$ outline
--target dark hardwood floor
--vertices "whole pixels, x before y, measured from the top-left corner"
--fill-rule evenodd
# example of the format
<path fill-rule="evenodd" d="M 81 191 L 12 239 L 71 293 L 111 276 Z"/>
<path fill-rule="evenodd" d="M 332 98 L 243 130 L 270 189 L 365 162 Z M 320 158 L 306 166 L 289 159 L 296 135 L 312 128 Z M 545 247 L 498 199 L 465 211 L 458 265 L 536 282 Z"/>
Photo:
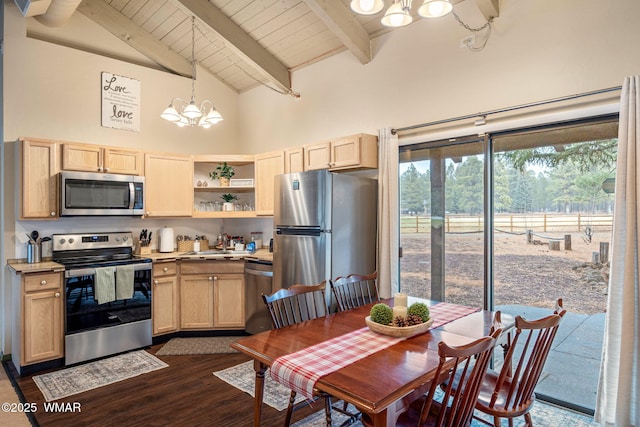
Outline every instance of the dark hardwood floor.
<path fill-rule="evenodd" d="M 253 426 L 253 397 L 215 377 L 212 373 L 249 360 L 247 356 L 235 353 L 225 354 L 182 356 L 156 356 L 169 365 L 169 367 L 63 399 L 57 402 L 80 402 L 81 413 L 44 412 L 44 397 L 30 376 L 18 377 L 13 365 L 9 363 L 10 372 L 22 392 L 26 403 L 36 403 L 38 410 L 34 415 L 37 425 L 44 427 L 95 426 L 231 426 Z M 262 426 L 281 426 L 284 420 L 285 411 L 279 412 L 264 404 Z M 310 412 L 305 409 L 294 414 L 294 421 L 306 416 Z M 146 349 L 153 355 L 163 346 L 159 344 Z"/>

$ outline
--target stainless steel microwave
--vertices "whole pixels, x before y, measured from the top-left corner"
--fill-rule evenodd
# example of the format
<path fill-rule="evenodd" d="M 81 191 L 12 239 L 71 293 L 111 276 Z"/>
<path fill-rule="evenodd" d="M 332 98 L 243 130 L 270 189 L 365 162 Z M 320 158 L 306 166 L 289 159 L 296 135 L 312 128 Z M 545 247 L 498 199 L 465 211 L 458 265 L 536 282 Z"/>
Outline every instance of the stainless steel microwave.
<path fill-rule="evenodd" d="M 104 173 L 61 171 L 60 176 L 61 216 L 110 216 L 115 215 L 126 216 L 144 215 L 144 190 L 145 178 L 140 176 L 111 174 Z"/>

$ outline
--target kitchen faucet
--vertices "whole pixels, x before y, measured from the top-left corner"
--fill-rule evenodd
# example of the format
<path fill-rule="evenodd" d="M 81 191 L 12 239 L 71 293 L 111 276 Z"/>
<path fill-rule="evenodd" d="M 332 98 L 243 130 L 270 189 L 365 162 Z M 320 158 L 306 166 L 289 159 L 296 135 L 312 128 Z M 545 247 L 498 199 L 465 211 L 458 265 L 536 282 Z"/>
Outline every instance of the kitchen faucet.
<path fill-rule="evenodd" d="M 227 252 L 228 242 L 228 237 L 226 233 L 223 233 L 222 238 L 222 252 L 225 253 Z"/>

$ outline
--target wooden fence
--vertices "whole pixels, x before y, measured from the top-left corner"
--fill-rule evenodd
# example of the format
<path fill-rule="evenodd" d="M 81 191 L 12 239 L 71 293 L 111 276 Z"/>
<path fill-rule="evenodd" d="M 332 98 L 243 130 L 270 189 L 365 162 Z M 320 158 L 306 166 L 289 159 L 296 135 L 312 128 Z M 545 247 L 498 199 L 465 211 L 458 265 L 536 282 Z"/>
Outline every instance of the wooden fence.
<path fill-rule="evenodd" d="M 612 229 L 613 214 L 596 214 L 592 215 L 582 214 L 544 214 L 529 214 L 525 215 L 507 214 L 495 214 L 494 219 L 494 226 L 497 230 L 515 233 L 525 233 L 527 229 L 537 232 L 584 232 L 590 227 L 599 231 Z M 402 215 L 400 219 L 400 233 L 430 233 L 432 227 L 444 227 L 447 233 L 479 232 L 484 230 L 484 216 L 446 215 L 442 220 L 435 217 Z"/>

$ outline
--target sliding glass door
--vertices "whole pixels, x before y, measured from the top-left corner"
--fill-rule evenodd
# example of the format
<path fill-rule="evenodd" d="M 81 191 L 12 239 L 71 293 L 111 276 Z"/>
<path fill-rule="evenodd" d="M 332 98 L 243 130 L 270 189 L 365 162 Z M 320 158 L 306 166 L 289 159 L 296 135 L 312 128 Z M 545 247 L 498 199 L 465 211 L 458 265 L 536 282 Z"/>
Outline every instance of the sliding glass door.
<path fill-rule="evenodd" d="M 540 397 L 587 412 L 594 409 L 604 321 L 613 210 L 613 182 L 617 144 L 617 117 L 605 117 L 543 127 L 405 146 L 400 148 L 400 280 L 401 291 L 431 299 L 479 307 L 495 308 L 507 313 L 533 319 L 549 314 L 560 297 L 571 315 L 565 319 L 536 391 Z"/>
<path fill-rule="evenodd" d="M 402 249 L 401 268 L 401 291 L 431 299 L 479 307 L 483 307 L 484 269 L 484 166 L 483 143 L 477 137 L 441 145 L 418 145 L 400 151 L 400 245 Z"/>

